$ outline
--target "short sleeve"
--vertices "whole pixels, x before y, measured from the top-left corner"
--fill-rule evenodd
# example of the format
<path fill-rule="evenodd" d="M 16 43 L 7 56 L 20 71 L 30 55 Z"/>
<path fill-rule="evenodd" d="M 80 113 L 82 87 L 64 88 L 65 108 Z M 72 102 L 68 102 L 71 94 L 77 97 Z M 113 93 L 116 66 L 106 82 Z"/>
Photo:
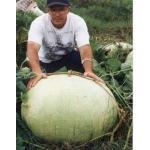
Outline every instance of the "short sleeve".
<path fill-rule="evenodd" d="M 75 32 L 75 40 L 78 48 L 87 44 L 89 44 L 89 35 L 87 26 L 84 20 L 82 19 L 81 19 L 76 23 Z"/>
<path fill-rule="evenodd" d="M 32 41 L 38 43 L 40 45 L 42 45 L 43 33 L 42 28 L 42 24 L 39 22 L 35 20 L 35 21 L 32 22 L 28 33 L 28 41 Z"/>

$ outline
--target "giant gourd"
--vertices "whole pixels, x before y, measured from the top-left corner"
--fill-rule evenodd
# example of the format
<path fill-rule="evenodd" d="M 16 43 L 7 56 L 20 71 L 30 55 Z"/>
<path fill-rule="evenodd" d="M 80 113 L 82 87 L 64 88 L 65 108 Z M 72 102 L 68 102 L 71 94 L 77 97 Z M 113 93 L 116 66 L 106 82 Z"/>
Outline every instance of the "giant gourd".
<path fill-rule="evenodd" d="M 117 116 L 118 106 L 113 95 L 106 85 L 102 83 L 98 83 L 90 79 L 85 78 L 79 75 L 58 74 L 54 74 L 47 77 L 47 79 L 43 79 L 38 82 L 35 87 L 28 91 L 26 99 L 23 101 L 21 113 L 22 113 L 22 117 L 25 121 L 34 134 L 40 138 L 48 142 L 62 142 L 66 141 L 72 143 L 81 142 L 85 142 L 99 136 L 101 136 L 108 132 L 115 125 L 117 120 Z"/>

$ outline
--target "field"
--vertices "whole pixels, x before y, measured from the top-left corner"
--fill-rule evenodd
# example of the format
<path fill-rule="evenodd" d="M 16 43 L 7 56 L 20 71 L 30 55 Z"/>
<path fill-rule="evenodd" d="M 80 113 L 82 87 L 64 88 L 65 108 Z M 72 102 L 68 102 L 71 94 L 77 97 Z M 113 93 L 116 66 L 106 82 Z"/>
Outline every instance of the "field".
<path fill-rule="evenodd" d="M 93 71 L 99 76 L 104 79 L 107 85 L 113 93 L 121 109 L 118 123 L 115 129 L 111 131 L 107 134 L 102 137 L 97 138 L 80 145 L 71 145 L 68 143 L 52 144 L 47 144 L 42 142 L 36 137 L 32 133 L 21 119 L 20 112 L 21 100 L 26 92 L 26 86 L 27 82 L 32 75 L 32 72 L 28 73 L 24 73 L 21 69 L 27 65 L 24 61 L 25 60 L 27 33 L 31 22 L 36 16 L 31 13 L 26 13 L 19 11 L 16 15 L 16 24 L 16 41 L 17 71 L 16 75 L 17 77 L 16 84 L 17 88 L 16 95 L 16 118 L 17 130 L 16 128 L 17 135 L 16 140 L 17 146 L 17 150 L 39 150 L 43 149 L 52 150 L 99 150 L 132 150 L 132 105 L 133 101 L 132 88 L 132 65 L 126 66 L 124 64 L 127 56 L 132 50 L 131 48 L 124 51 L 122 47 L 117 46 L 117 51 L 115 48 L 115 52 L 110 53 L 106 53 L 105 48 L 112 45 L 116 45 L 116 43 L 123 42 L 132 44 L 132 0 L 126 0 L 123 1 L 119 0 L 84 0 L 84 2 L 77 0 L 71 0 L 72 6 L 71 11 L 76 13 L 83 17 L 86 21 L 91 38 L 90 39 L 94 57 L 95 61 Z M 46 12 L 45 1 L 43 0 L 37 0 L 40 9 Z"/>

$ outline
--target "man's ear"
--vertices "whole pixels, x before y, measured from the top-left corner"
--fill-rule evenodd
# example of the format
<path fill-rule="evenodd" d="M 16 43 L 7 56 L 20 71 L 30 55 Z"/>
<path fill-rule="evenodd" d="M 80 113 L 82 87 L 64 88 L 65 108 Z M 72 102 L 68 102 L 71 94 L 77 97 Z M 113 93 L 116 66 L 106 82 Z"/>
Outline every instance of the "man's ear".
<path fill-rule="evenodd" d="M 48 13 L 49 11 L 49 7 L 46 7 L 45 9 L 45 13 Z"/>
<path fill-rule="evenodd" d="M 68 14 L 70 12 L 71 8 L 72 7 L 68 6 Z"/>

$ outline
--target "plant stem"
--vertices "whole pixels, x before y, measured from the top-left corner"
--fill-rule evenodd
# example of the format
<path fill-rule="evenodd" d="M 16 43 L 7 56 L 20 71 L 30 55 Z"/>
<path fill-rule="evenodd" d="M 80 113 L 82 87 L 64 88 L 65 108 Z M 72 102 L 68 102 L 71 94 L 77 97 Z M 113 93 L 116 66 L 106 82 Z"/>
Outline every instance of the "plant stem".
<path fill-rule="evenodd" d="M 92 139 L 88 141 L 81 145 L 74 147 L 77 148 L 82 147 L 89 143 L 90 142 L 92 142 L 96 140 L 105 136 L 109 136 L 113 133 L 111 132 L 109 132 L 105 134 Z"/>
<path fill-rule="evenodd" d="M 123 148 L 123 150 L 126 150 L 128 145 L 129 140 L 132 129 L 133 122 L 132 122 L 128 131 L 126 140 L 125 144 Z"/>
<path fill-rule="evenodd" d="M 111 76 L 111 74 L 115 75 L 121 73 L 119 72 L 129 71 L 133 70 L 130 68 L 128 69 L 124 69 L 114 72 L 113 72 L 106 74 L 105 74 L 100 77 Z"/>
<path fill-rule="evenodd" d="M 119 114 L 120 112 L 120 119 L 118 123 L 114 129 L 113 130 L 111 134 L 110 143 L 112 143 L 114 139 L 114 135 L 115 133 L 118 129 L 122 123 L 125 117 L 125 112 L 124 111 L 120 111 L 123 109 L 120 109 Z"/>
<path fill-rule="evenodd" d="M 45 147 L 35 144 L 32 143 L 25 140 L 23 140 L 23 142 L 28 144 L 32 145 L 41 149 L 47 149 Z"/>

